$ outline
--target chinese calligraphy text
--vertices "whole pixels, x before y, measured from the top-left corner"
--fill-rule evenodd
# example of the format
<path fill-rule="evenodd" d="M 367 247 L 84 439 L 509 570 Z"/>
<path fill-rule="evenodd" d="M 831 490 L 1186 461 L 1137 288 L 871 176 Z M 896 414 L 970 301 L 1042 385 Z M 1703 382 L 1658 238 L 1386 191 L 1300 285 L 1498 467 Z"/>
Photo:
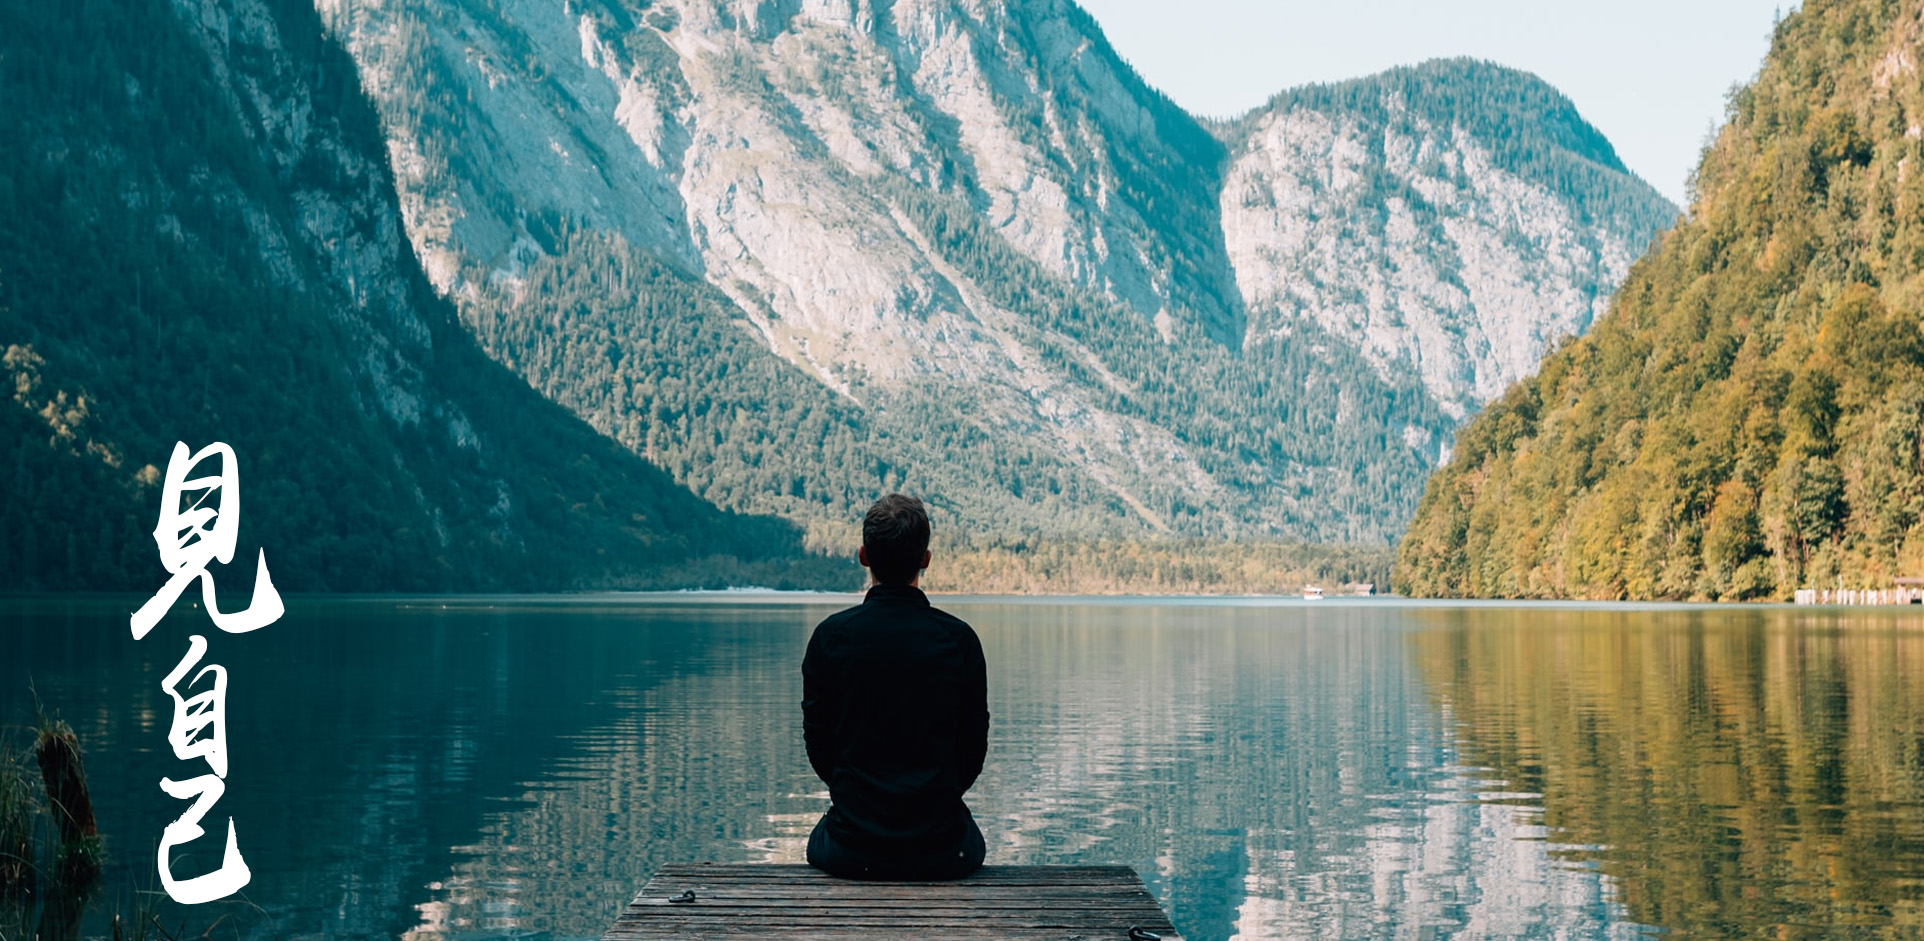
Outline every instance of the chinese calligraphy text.
<path fill-rule="evenodd" d="M 185 443 L 175 443 L 166 474 L 159 522 L 153 534 L 170 579 L 130 617 L 134 639 L 144 638 L 191 583 L 199 579 L 204 607 L 216 627 L 227 633 L 245 633 L 271 624 L 285 613 L 282 601 L 270 580 L 263 550 L 258 557 L 252 602 L 245 610 L 223 613 L 219 608 L 210 562 L 230 563 L 237 543 L 239 520 L 239 483 L 236 456 L 228 444 L 216 442 L 190 455 Z M 196 904 L 231 896 L 252 878 L 238 847 L 233 819 L 229 817 L 221 866 L 214 871 L 182 880 L 174 878 L 170 859 L 175 848 L 204 836 L 201 821 L 224 793 L 228 768 L 225 701 L 229 675 L 220 664 L 200 665 L 209 648 L 205 636 L 192 635 L 186 654 L 164 679 L 161 687 L 173 701 L 173 717 L 168 739 L 176 758 L 183 761 L 204 760 L 209 772 L 180 781 L 163 777 L 159 786 L 173 798 L 194 801 L 180 817 L 165 827 L 156 857 L 162 887 L 177 903 Z M 219 474 L 188 479 L 189 471 L 215 457 L 220 460 Z M 183 680 L 191 696 L 182 694 Z"/>

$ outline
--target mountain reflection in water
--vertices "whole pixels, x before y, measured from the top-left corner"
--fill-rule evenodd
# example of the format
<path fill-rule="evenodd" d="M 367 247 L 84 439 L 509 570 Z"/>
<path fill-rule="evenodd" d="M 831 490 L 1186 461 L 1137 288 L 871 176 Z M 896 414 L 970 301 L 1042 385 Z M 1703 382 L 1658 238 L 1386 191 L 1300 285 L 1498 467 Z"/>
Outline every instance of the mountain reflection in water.
<path fill-rule="evenodd" d="M 1913 925 L 1918 799 L 1917 626 L 1865 613 L 1863 630 L 1784 611 L 1451 607 L 1389 602 L 1249 603 L 1125 600 L 937 600 L 976 625 L 989 658 L 992 723 L 990 760 L 970 798 L 998 863 L 1119 863 L 1135 866 L 1189 938 L 1630 938 L 1661 927 L 1701 936 L 1777 935 L 1775 923 Z M 235 678 L 230 694 L 231 812 L 255 878 L 244 904 L 168 913 L 192 933 L 224 914 L 240 937 L 405 938 L 416 941 L 597 937 L 655 866 L 672 861 L 795 861 L 827 795 L 806 765 L 799 737 L 799 660 L 810 629 L 844 598 L 575 596 L 564 598 L 291 600 L 287 619 L 254 635 L 209 637 Z M 144 642 L 128 640 L 120 601 L 7 601 L 0 639 L 0 722 L 31 717 L 25 679 L 80 732 L 119 886 L 147 886 L 158 829 L 181 810 L 154 785 L 170 766 L 159 681 L 197 627 L 193 612 L 177 612 Z"/>
<path fill-rule="evenodd" d="M 1898 609 L 1527 610 L 1511 609 L 1429 611 L 1421 619 L 1433 628 L 1409 635 L 1424 678 L 1455 730 L 1463 758 L 1531 795 L 1560 859 L 1593 865 L 1614 880 L 1630 917 L 1696 938 L 1918 937 L 1924 929 L 1924 617 Z"/>

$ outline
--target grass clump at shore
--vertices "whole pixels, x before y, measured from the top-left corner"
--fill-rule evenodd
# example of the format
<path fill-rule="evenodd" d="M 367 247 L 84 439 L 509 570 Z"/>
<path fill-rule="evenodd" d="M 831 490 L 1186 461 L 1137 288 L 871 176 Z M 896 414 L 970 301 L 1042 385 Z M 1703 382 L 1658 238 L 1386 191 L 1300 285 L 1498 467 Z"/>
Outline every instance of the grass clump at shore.
<path fill-rule="evenodd" d="M 22 755 L 9 740 L 0 739 L 0 898 L 19 898 L 31 892 L 36 874 L 33 862 L 33 847 L 34 795 Z"/>

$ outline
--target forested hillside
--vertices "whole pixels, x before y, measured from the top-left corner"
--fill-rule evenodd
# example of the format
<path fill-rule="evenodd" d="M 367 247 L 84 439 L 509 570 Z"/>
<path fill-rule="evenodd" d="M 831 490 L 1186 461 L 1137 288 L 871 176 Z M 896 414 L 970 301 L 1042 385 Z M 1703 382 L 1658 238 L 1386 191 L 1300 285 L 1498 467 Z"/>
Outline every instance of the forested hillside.
<path fill-rule="evenodd" d="M 1689 214 L 1634 266 L 1607 314 L 1588 334 L 1545 359 L 1537 375 L 1514 386 L 1459 434 L 1453 460 L 1433 477 L 1399 553 L 1396 585 L 1411 594 L 1529 597 L 1786 599 L 1796 587 L 1883 586 L 1894 576 L 1924 574 L 1924 338 L 1924 133 L 1923 20 L 1918 5 L 1880 0 L 1810 0 L 1779 24 L 1760 75 L 1730 98 L 1727 122 L 1703 157 Z"/>
<path fill-rule="evenodd" d="M 1626 169 L 1605 137 L 1579 115 L 1570 100 L 1536 76 L 1475 59 L 1434 60 L 1340 83 L 1292 88 L 1225 128 L 1231 160 L 1222 185 L 1222 222 L 1229 254 L 1249 313 L 1248 347 L 1302 342 L 1297 334 L 1308 326 L 1342 343 L 1386 376 L 1415 379 L 1450 417 L 1462 419 L 1530 372 L 1558 338 L 1584 332 L 1653 235 L 1674 220 L 1678 209 Z"/>
<path fill-rule="evenodd" d="M 486 350 L 547 395 L 725 509 L 782 515 L 807 527 L 812 545 L 846 549 L 849 520 L 878 492 L 901 486 L 933 497 L 940 529 L 974 543 L 1026 538 L 1304 540 L 1388 545 L 1461 417 L 1483 401 L 1478 371 L 1497 345 L 1526 364 L 1556 335 L 1580 328 L 1670 208 L 1622 165 L 1566 100 L 1535 78 L 1474 62 L 1434 63 L 1367 102 L 1307 90 L 1264 116 L 1321 115 L 1346 162 L 1324 174 L 1310 150 L 1276 151 L 1265 118 L 1238 132 L 1194 119 L 1140 79 L 1081 8 L 1065 0 L 979 5 L 927 0 L 870 8 L 723 6 L 689 0 L 605 0 L 564 7 L 421 0 L 367 6 L 321 0 L 324 19 L 353 54 L 383 116 L 410 236 L 436 286 L 457 303 Z M 1266 290 L 1295 249 L 1278 235 L 1314 225 L 1340 248 L 1316 305 Z M 1474 261 L 1430 270 L 1378 236 L 1409 210 L 1462 236 L 1436 242 Z M 1393 328 L 1356 332 L 1349 300 L 1377 292 L 1364 273 L 1400 272 Z M 1342 192 L 1330 205 L 1295 199 L 1304 173 Z M 1419 114 L 1387 131 L 1374 114 L 1386 108 Z M 1225 178 L 1258 150 L 1263 171 Z M 1466 326 L 1501 322 L 1502 337 Z"/>
<path fill-rule="evenodd" d="M 242 16 L 173 8 L 167 1 L 8 3 L 0 15 L 0 339 L 8 398 L 0 403 L 0 467 L 9 495 L 0 506 L 0 590 L 82 588 L 151 591 L 165 579 L 151 532 L 159 512 L 161 475 L 174 442 L 228 441 L 239 454 L 242 489 L 241 561 L 263 546 L 275 584 L 284 590 L 427 590 L 769 584 L 851 587 L 861 578 L 854 566 L 804 556 L 792 524 L 718 511 L 541 396 L 481 353 L 418 272 L 403 236 L 379 127 L 348 60 L 303 2 L 248 4 Z M 252 564 L 235 566 L 228 592 L 245 593 Z"/>
<path fill-rule="evenodd" d="M 1627 171 L 1607 138 L 1580 115 L 1569 99 L 1535 75 L 1481 60 L 1462 58 L 1429 61 L 1339 83 L 1306 85 L 1284 91 L 1238 123 L 1238 135 L 1253 132 L 1263 115 L 1296 110 L 1345 115 L 1413 137 L 1429 128 L 1447 128 L 1483 145 L 1493 166 L 1566 197 L 1582 222 L 1609 221 L 1625 231 L 1653 231 L 1671 222 L 1675 209 L 1647 186 L 1625 186 Z"/>
<path fill-rule="evenodd" d="M 1555 91 L 1534 78 L 1482 63 L 1449 61 L 1284 95 L 1233 127 L 1194 119 L 1140 79 L 1069 0 L 980 5 L 920 0 L 875 9 L 643 0 L 528 5 L 477 0 L 139 0 L 38 6 L 1 0 L 0 339 L 13 403 L 3 411 L 14 491 L 0 521 L 27 535 L 0 548 L 19 588 L 145 588 L 158 570 L 150 543 L 160 466 L 174 441 L 228 440 L 239 451 L 247 497 L 242 550 L 265 545 L 279 585 L 296 590 L 853 583 L 854 522 L 876 494 L 899 488 L 929 497 L 945 547 L 1004 561 L 1040 545 L 1082 584 L 1121 584 L 1089 567 L 1089 547 L 1159 543 L 1117 563 L 1174 584 L 1271 585 L 1379 568 L 1461 418 L 1556 335 L 1580 329 L 1667 209 Z M 1200 545 L 1260 544 L 1261 573 Z"/>
<path fill-rule="evenodd" d="M 1367 366 L 1340 348 L 1272 347 L 1244 358 L 1202 340 L 1170 350 L 1151 325 L 1128 316 L 1102 295 L 1070 289 L 1003 244 L 967 214 L 901 187 L 901 211 L 925 229 L 943 261 L 982 279 L 1011 310 L 1033 311 L 1033 318 L 1004 322 L 1004 331 L 1037 351 L 1038 365 L 1066 372 L 1095 391 L 1093 406 L 1112 414 L 1114 445 L 1160 449 L 1129 463 L 1091 469 L 1062 455 L 1058 440 L 1038 421 L 1013 427 L 1002 415 L 1023 402 L 1031 390 L 936 377 L 892 387 L 850 372 L 842 395 L 768 352 L 731 320 L 732 307 L 718 291 L 682 276 L 616 237 L 571 234 L 555 256 L 535 262 L 513 296 L 479 293 L 463 310 L 481 344 L 541 391 L 720 505 L 806 521 L 813 545 L 852 552 L 853 521 L 878 492 L 901 490 L 928 495 L 946 542 L 1149 536 L 1266 541 L 1294 530 L 1332 541 L 1382 541 L 1381 508 L 1404 498 L 1428 465 L 1386 428 L 1437 428 L 1444 423 L 1418 389 L 1373 383 Z M 1362 381 L 1317 381 L 1335 358 Z M 1174 452 L 1178 478 L 1163 482 L 1152 474 Z M 1265 476 L 1279 467 L 1299 468 L 1291 480 Z"/>

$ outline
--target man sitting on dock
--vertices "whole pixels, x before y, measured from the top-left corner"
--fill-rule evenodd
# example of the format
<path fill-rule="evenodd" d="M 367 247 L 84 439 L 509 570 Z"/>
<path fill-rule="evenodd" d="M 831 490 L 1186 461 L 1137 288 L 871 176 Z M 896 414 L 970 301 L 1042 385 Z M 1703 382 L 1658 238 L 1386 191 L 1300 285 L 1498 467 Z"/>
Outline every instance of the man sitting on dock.
<path fill-rule="evenodd" d="M 979 639 L 967 623 L 930 605 L 917 583 L 930 561 L 930 524 L 921 500 L 893 493 L 874 503 L 864 519 L 860 562 L 870 570 L 872 583 L 862 604 L 829 616 L 814 629 L 803 663 L 803 732 L 810 764 L 829 789 L 832 805 L 809 837 L 807 862 L 835 876 L 857 879 L 945 880 L 963 878 L 982 866 L 985 841 L 962 797 L 982 770 L 987 746 L 986 666 Z"/>

